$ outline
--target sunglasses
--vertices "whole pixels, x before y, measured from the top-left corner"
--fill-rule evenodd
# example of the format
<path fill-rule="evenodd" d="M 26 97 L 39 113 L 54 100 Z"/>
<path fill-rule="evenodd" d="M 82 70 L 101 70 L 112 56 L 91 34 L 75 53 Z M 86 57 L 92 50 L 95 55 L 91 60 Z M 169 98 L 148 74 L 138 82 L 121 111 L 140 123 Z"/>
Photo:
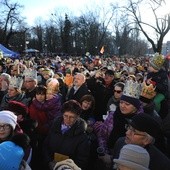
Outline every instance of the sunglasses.
<path fill-rule="evenodd" d="M 123 92 L 120 90 L 114 90 L 114 92 L 119 93 Z"/>

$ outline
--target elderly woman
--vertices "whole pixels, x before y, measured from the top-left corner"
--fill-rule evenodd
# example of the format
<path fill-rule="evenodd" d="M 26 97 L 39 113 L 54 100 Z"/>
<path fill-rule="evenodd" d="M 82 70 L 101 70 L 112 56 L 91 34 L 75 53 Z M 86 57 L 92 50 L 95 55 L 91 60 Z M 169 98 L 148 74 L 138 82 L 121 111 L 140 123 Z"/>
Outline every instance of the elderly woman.
<path fill-rule="evenodd" d="M 26 105 L 28 105 L 28 100 L 25 95 L 25 93 L 23 93 L 21 89 L 23 81 L 22 77 L 11 77 L 9 85 L 7 94 L 5 95 L 4 96 L 1 102 L 0 106 L 0 110 L 3 110 L 7 108 L 8 106 L 9 101 L 16 101 L 24 103 Z"/>
<path fill-rule="evenodd" d="M 128 119 L 130 119 L 135 115 L 141 113 L 143 113 L 143 109 L 141 105 L 141 103 L 139 99 L 140 91 L 140 84 L 131 80 L 130 80 L 126 82 L 124 89 L 123 94 L 121 97 L 119 106 L 118 106 L 114 112 L 111 111 L 106 119 L 102 124 L 94 126 L 94 128 L 97 134 L 98 138 L 99 147 L 103 149 L 105 155 L 100 157 L 103 162 L 109 166 L 110 163 L 111 165 L 110 153 L 113 148 L 115 143 L 119 137 L 125 136 L 126 130 L 124 125 L 128 123 Z"/>
<path fill-rule="evenodd" d="M 88 139 L 85 133 L 85 122 L 80 118 L 81 108 L 80 104 L 76 101 L 75 100 L 71 100 L 69 101 L 64 103 L 62 109 L 63 116 L 59 117 L 55 120 L 51 129 L 44 143 L 43 151 L 46 164 L 48 167 L 52 165 L 52 163 L 54 160 L 54 154 L 55 156 L 55 161 L 59 162 L 59 157 L 63 157 L 65 159 L 69 158 L 73 160 L 78 166 L 84 170 L 87 166 L 89 153 L 89 146 Z"/>

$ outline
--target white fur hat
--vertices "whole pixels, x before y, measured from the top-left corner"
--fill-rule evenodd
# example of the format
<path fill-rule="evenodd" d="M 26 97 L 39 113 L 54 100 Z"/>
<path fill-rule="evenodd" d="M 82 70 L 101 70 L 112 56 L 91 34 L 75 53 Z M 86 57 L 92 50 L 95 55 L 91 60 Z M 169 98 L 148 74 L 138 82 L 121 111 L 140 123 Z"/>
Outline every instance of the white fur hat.
<path fill-rule="evenodd" d="M 8 124 L 12 126 L 13 130 L 14 130 L 17 124 L 17 117 L 13 112 L 6 110 L 2 110 L 4 111 L 0 111 L 0 123 Z"/>

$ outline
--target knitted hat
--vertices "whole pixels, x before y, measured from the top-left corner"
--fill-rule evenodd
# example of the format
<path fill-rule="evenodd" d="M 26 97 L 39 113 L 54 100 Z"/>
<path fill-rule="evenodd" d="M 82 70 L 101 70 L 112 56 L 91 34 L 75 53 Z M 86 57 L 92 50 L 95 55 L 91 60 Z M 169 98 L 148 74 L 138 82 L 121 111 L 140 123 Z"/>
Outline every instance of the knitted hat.
<path fill-rule="evenodd" d="M 6 110 L 2 110 L 4 111 L 0 111 L 0 123 L 8 124 L 12 126 L 13 130 L 14 130 L 17 124 L 17 117 L 13 112 Z"/>
<path fill-rule="evenodd" d="M 125 101 L 133 105 L 134 105 L 138 110 L 140 106 L 140 102 L 139 98 L 141 89 L 141 85 L 137 82 L 135 82 L 132 80 L 127 80 L 124 87 L 123 94 L 121 97 L 121 100 Z"/>
<path fill-rule="evenodd" d="M 139 109 L 141 104 L 139 99 L 128 96 L 124 95 L 122 95 L 121 98 L 121 100 L 125 101 L 131 104 L 138 109 Z"/>
<path fill-rule="evenodd" d="M 151 58 L 149 62 L 152 67 L 157 70 L 160 70 L 164 63 L 165 59 L 166 58 L 162 55 L 158 53 L 154 53 L 156 54 Z"/>
<path fill-rule="evenodd" d="M 0 170 L 18 170 L 19 168 L 24 155 L 24 152 L 22 148 L 14 143 L 10 141 L 7 141 L 0 144 Z"/>
<path fill-rule="evenodd" d="M 6 109 L 13 112 L 17 115 L 21 115 L 26 116 L 27 114 L 27 110 L 28 112 L 27 108 L 28 109 L 26 105 L 21 102 L 15 101 L 9 101 L 8 108 Z"/>
<path fill-rule="evenodd" d="M 121 149 L 120 154 L 118 159 L 114 159 L 114 162 L 118 164 L 126 166 L 126 167 L 138 170 L 150 170 L 148 169 L 150 158 L 150 157 L 147 151 L 143 147 L 136 145 L 128 144 L 126 145 Z"/>
<path fill-rule="evenodd" d="M 140 114 L 133 116 L 131 120 L 128 120 L 129 123 L 133 128 L 142 132 L 146 132 L 147 133 L 151 136 L 155 138 L 159 137 L 160 134 L 162 134 L 161 128 L 158 122 L 156 122 L 156 120 L 150 116 L 144 113 L 143 113 L 141 114 Z"/>
<path fill-rule="evenodd" d="M 53 169 L 54 170 L 81 170 L 74 162 L 72 159 L 66 159 L 66 160 L 58 162 L 56 164 Z"/>

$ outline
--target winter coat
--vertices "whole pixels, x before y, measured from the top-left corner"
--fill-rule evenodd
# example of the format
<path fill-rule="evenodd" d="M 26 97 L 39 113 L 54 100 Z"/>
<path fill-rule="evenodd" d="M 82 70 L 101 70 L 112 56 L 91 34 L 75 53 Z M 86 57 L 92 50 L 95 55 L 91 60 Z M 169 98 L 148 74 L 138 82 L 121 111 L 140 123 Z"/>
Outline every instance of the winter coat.
<path fill-rule="evenodd" d="M 145 148 L 148 152 L 150 156 L 149 170 L 169 170 L 170 164 L 170 159 L 167 157 L 158 149 L 154 146 L 155 145 L 150 144 L 145 147 Z M 121 138 L 119 138 L 115 145 L 113 152 L 114 156 L 113 154 L 113 159 L 117 159 L 119 156 L 120 151 L 122 147 L 126 144 L 125 142 L 125 138 L 123 137 Z"/>
<path fill-rule="evenodd" d="M 68 94 L 68 96 L 67 100 L 71 100 L 72 99 L 77 101 L 80 102 L 80 99 L 85 95 L 90 94 L 90 92 L 86 85 L 87 84 L 82 84 L 84 85 L 81 85 L 79 89 L 74 93 L 74 87 L 71 88 Z"/>
<path fill-rule="evenodd" d="M 61 98 L 60 94 L 55 94 L 53 98 L 45 101 L 44 103 L 41 103 L 36 100 L 32 101 L 33 105 L 37 107 L 35 108 L 41 111 L 44 111 L 46 113 L 47 119 L 47 123 L 49 128 L 51 127 L 52 123 L 56 117 L 61 116 Z"/>
<path fill-rule="evenodd" d="M 155 84 L 156 82 L 155 86 L 156 84 L 156 91 L 157 93 L 161 93 L 166 96 L 168 95 L 168 76 L 167 72 L 162 69 L 157 72 L 155 73 L 152 72 L 148 73 L 147 78 L 148 79 L 153 78 L 151 79 Z"/>
<path fill-rule="evenodd" d="M 110 85 L 107 86 L 103 83 L 99 81 L 98 83 L 97 79 L 95 85 L 94 83 L 95 88 L 94 92 L 91 92 L 94 94 L 95 102 L 95 112 L 97 116 L 96 115 L 96 120 L 102 120 L 102 116 L 107 114 L 107 104 L 110 98 L 113 94 L 114 84 L 115 84 L 114 80 Z"/>
<path fill-rule="evenodd" d="M 26 97 L 25 93 L 20 93 L 13 97 L 9 97 L 8 93 L 5 95 L 4 96 L 1 102 L 0 109 L 1 110 L 3 110 L 9 107 L 8 106 L 9 101 L 17 101 L 22 103 L 26 105 L 28 105 L 29 102 L 27 98 Z"/>
<path fill-rule="evenodd" d="M 36 104 L 34 101 L 29 107 L 29 114 L 31 119 L 36 120 L 38 124 L 37 128 L 36 128 L 38 133 L 41 134 L 45 135 L 46 133 L 47 135 L 48 129 L 47 122 L 48 120 L 45 112 L 42 110 L 37 109 Z"/>
<path fill-rule="evenodd" d="M 95 127 L 95 124 L 94 127 L 94 128 L 96 132 L 97 133 L 99 146 L 100 146 L 106 149 L 104 150 L 109 153 L 109 150 L 112 148 L 119 137 L 125 136 L 126 131 L 125 126 L 125 124 L 128 124 L 128 122 L 127 120 L 132 118 L 134 115 L 138 114 L 143 113 L 143 109 L 142 106 L 135 112 L 137 113 L 130 114 L 128 115 L 122 114 L 119 107 L 117 107 L 115 112 L 110 112 L 108 116 L 104 122 L 98 127 Z M 99 128 L 97 131 L 96 128 Z"/>
<path fill-rule="evenodd" d="M 64 118 L 60 117 L 56 119 L 50 131 L 49 130 L 49 134 L 45 140 L 43 150 L 44 160 L 45 160 L 47 164 L 52 161 L 53 161 L 54 157 L 54 153 L 58 153 L 69 156 L 69 158 L 73 160 L 78 166 L 84 170 L 86 167 L 88 162 L 89 152 L 89 144 L 87 136 L 85 132 L 85 123 L 81 118 L 77 120 L 75 124 L 67 131 L 63 134 L 62 135 L 61 129 L 61 125 L 63 121 L 63 119 Z"/>

